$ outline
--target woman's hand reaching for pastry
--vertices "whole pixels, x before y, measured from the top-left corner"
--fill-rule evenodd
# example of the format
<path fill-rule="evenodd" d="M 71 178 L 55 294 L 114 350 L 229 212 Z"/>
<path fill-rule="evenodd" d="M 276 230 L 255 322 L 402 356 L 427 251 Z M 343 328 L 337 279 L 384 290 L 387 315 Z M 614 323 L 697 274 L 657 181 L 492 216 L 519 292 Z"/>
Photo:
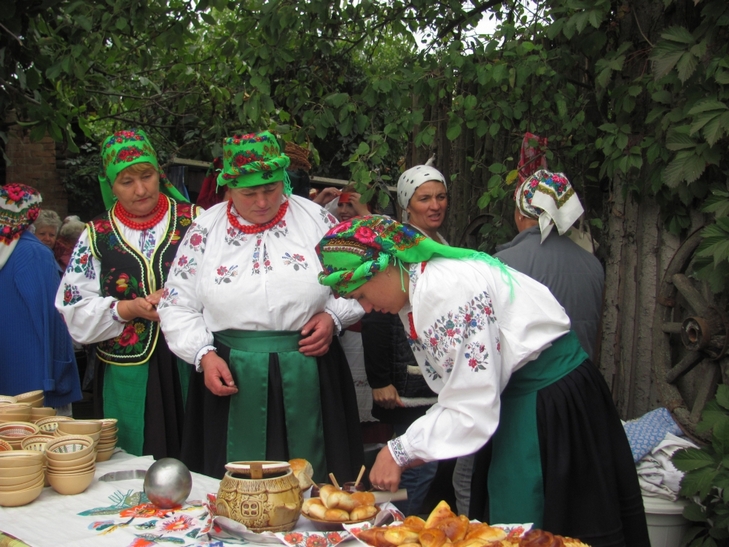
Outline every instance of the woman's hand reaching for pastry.
<path fill-rule="evenodd" d="M 398 407 L 404 407 L 404 403 L 402 402 L 396 389 L 392 384 L 382 388 L 373 388 L 372 390 L 374 403 L 383 408 L 390 409 Z"/>
<path fill-rule="evenodd" d="M 388 446 L 386 446 L 381 449 L 371 470 L 369 476 L 370 482 L 376 490 L 396 492 L 398 489 L 403 468 L 398 465 L 393 458 Z"/>
<path fill-rule="evenodd" d="M 332 341 L 334 329 L 334 323 L 332 318 L 327 312 L 322 312 L 313 316 L 304 326 L 301 332 L 302 338 L 299 342 L 299 351 L 307 356 L 317 357 L 323 355 L 327 352 Z"/>
<path fill-rule="evenodd" d="M 213 351 L 209 351 L 202 358 L 200 363 L 203 370 L 205 385 L 214 395 L 221 396 L 229 396 L 238 392 L 238 388 L 236 387 L 230 370 L 226 362 Z"/>

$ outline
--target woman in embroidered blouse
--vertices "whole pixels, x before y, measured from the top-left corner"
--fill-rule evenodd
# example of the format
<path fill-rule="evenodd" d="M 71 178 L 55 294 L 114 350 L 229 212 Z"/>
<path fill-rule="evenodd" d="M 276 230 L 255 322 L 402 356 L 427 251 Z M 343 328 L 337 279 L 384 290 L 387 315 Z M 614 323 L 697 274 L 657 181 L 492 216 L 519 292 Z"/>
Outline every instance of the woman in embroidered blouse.
<path fill-rule="evenodd" d="M 96 352 L 101 364 L 96 385 L 103 385 L 103 393 L 94 393 L 102 399 L 104 417 L 118 419 L 118 445 L 134 455 L 151 454 L 156 458 L 179 457 L 184 409 L 183 393 L 188 380 L 189 368 L 183 364 L 179 367 L 160 332 L 156 308 L 168 270 L 177 247 L 197 212 L 168 181 L 160 182 L 162 176 L 155 152 L 144 131 L 134 129 L 115 133 L 102 144 L 102 167 L 99 180 L 107 212 L 90 222 L 76 244 L 56 297 L 56 307 L 64 317 L 74 340 L 83 344 L 98 343 Z"/>
<path fill-rule="evenodd" d="M 286 173 L 290 158 L 282 153 L 275 136 L 268 132 L 235 136 L 224 140 L 224 166 L 217 183 L 229 187 L 231 200 L 208 209 L 192 226 L 176 255 L 159 309 L 163 330 L 173 352 L 202 371 L 191 379 L 182 457 L 190 469 L 212 476 L 223 476 L 225 463 L 237 460 L 285 460 L 302 457 L 312 462 L 316 480 L 321 481 L 332 471 L 339 481 L 354 480 L 364 458 L 355 395 L 351 375 L 339 343 L 332 340 L 334 332 L 357 321 L 363 313 L 360 305 L 336 298 L 316 281 L 320 269 L 313 247 L 337 220 L 315 203 L 292 194 Z"/>
<path fill-rule="evenodd" d="M 324 237 L 316 249 L 324 269 L 319 281 L 340 295 L 358 300 L 367 312 L 372 309 L 400 314 L 418 362 L 432 389 L 438 393 L 438 403 L 380 452 L 370 473 L 371 484 L 383 490 L 396 490 L 403 470 L 419 463 L 471 454 L 486 444 L 490 453 L 487 485 L 477 485 L 488 500 L 486 515 L 469 515 L 492 522 L 529 523 L 553 533 L 578 538 L 592 546 L 649 546 L 649 542 L 639 486 L 628 442 L 604 380 L 571 331 L 568 317 L 546 287 L 483 253 L 441 245 L 388 218 L 372 216 L 340 224 Z"/>

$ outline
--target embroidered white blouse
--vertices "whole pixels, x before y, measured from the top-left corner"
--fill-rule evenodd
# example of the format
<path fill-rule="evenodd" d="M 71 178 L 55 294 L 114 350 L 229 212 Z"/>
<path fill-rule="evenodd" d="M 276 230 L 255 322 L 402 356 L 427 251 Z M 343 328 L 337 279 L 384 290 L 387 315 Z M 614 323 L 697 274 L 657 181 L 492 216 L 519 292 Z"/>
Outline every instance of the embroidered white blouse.
<path fill-rule="evenodd" d="M 329 288 L 318 284 L 317 275 L 322 270 L 314 248 L 326 232 L 337 223 L 336 218 L 315 203 L 295 195 L 289 197 L 289 207 L 281 222 L 261 233 L 248 235 L 230 225 L 227 215 L 227 201 L 212 207 L 198 217 L 189 229 L 178 250 L 167 280 L 163 297 L 158 307 L 162 329 L 170 349 L 185 361 L 196 364 L 213 343 L 213 333 L 227 329 L 244 330 L 299 331 L 316 314 L 325 311 L 332 316 L 339 329 L 348 326 L 359 320 L 364 313 L 362 307 L 354 301 L 335 298 Z M 250 225 L 233 210 L 242 225 Z"/>
<path fill-rule="evenodd" d="M 101 263 L 91 252 L 88 231 L 84 230 L 75 246 L 57 293 L 55 303 L 56 307 L 63 317 L 73 340 L 82 344 L 90 344 L 106 340 L 121 335 L 127 322 L 116 316 L 116 304 L 118 300 L 112 296 L 102 296 L 98 275 L 101 270 Z M 169 212 L 156 225 L 147 230 L 141 231 L 132 229 L 120 223 L 116 223 L 127 244 L 139 252 L 149 260 L 156 248 L 163 239 L 168 228 Z M 156 286 L 154 290 L 162 288 Z"/>
<path fill-rule="evenodd" d="M 390 451 L 398 464 L 404 466 L 418 459 L 429 461 L 463 456 L 476 452 L 494 434 L 499 421 L 500 395 L 514 372 L 535 358 L 555 340 L 570 330 L 570 321 L 564 310 L 545 286 L 510 268 L 512 284 L 499 269 L 480 261 L 437 258 L 426 263 L 410 265 L 409 304 L 399 312 L 410 338 L 411 347 L 428 384 L 438 395 L 438 401 L 401 436 L 389 442 Z"/>

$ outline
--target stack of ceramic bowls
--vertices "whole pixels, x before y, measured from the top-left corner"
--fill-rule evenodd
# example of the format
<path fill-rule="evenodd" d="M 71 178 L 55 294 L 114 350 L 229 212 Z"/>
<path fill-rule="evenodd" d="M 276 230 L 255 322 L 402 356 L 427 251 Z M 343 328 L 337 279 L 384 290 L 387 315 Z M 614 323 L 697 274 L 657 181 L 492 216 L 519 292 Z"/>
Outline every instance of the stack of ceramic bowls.
<path fill-rule="evenodd" d="M 35 423 L 38 427 L 41 434 L 48 435 L 55 435 L 56 430 L 59 421 L 69 421 L 74 419 L 66 416 L 50 416 L 48 417 L 39 419 Z"/>
<path fill-rule="evenodd" d="M 0 424 L 10 422 L 26 422 L 30 421 L 31 411 L 31 407 L 30 403 L 19 402 L 13 403 L 0 404 Z"/>
<path fill-rule="evenodd" d="M 99 441 L 102 427 L 102 423 L 97 420 L 68 420 L 58 422 L 57 428 L 54 435 L 58 437 L 66 435 L 86 435 L 90 437 L 94 440 L 94 449 Z"/>
<path fill-rule="evenodd" d="M 93 480 L 95 471 L 95 460 L 96 456 L 93 439 L 85 435 L 65 435 L 48 442 L 45 448 L 45 454 L 47 462 L 46 477 L 52 488 L 60 494 L 69 495 L 77 494 L 86 490 Z"/>
<path fill-rule="evenodd" d="M 34 423 L 43 418 L 56 416 L 56 409 L 49 407 L 31 407 L 30 416 L 30 421 Z"/>
<path fill-rule="evenodd" d="M 0 451 L 0 506 L 11 507 L 25 505 L 36 499 L 42 491 L 44 484 L 43 461 L 43 454 L 38 452 L 19 450 Z"/>
<path fill-rule="evenodd" d="M 15 397 L 19 403 L 28 403 L 32 407 L 43 407 L 44 403 L 44 394 L 43 390 L 38 390 L 34 391 L 18 394 L 20 395 L 15 395 Z"/>
<path fill-rule="evenodd" d="M 3 451 L 9 451 L 13 450 L 13 448 L 11 444 L 6 441 L 2 440 L 0 440 L 0 452 Z"/>
<path fill-rule="evenodd" d="M 45 452 L 46 444 L 50 441 L 55 440 L 55 436 L 36 434 L 24 438 L 21 443 L 21 449 L 29 451 L 35 451 L 43 453 Z M 44 474 L 47 469 L 46 459 L 44 456 L 43 465 Z M 50 483 L 46 479 L 45 486 L 50 486 Z"/>
<path fill-rule="evenodd" d="M 16 403 L 17 401 L 16 397 L 5 395 L 0 395 L 0 405 L 5 404 L 12 403 Z"/>
<path fill-rule="evenodd" d="M 29 422 L 7 422 L 0 425 L 0 439 L 9 443 L 14 450 L 20 450 L 22 440 L 28 436 L 37 434 L 39 430 L 37 426 Z"/>
<path fill-rule="evenodd" d="M 100 420 L 102 425 L 100 437 L 97 447 L 97 456 L 96 461 L 99 462 L 110 460 L 116 446 L 118 438 L 117 433 L 118 433 L 117 420 L 111 418 Z"/>

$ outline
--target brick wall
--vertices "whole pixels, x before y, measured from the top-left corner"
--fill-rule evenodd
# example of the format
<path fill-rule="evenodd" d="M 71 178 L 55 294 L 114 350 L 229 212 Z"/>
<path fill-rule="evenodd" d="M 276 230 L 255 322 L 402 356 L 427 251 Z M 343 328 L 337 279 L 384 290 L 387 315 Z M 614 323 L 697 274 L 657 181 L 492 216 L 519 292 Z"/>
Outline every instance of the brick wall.
<path fill-rule="evenodd" d="M 20 182 L 36 188 L 41 194 L 43 198 L 42 208 L 55 210 L 62 219 L 67 215 L 68 207 L 68 200 L 57 165 L 56 144 L 48 135 L 38 142 L 31 142 L 28 133 L 18 126 L 14 126 L 9 131 L 9 137 L 6 146 L 6 153 L 10 161 L 6 173 L 6 182 Z"/>

